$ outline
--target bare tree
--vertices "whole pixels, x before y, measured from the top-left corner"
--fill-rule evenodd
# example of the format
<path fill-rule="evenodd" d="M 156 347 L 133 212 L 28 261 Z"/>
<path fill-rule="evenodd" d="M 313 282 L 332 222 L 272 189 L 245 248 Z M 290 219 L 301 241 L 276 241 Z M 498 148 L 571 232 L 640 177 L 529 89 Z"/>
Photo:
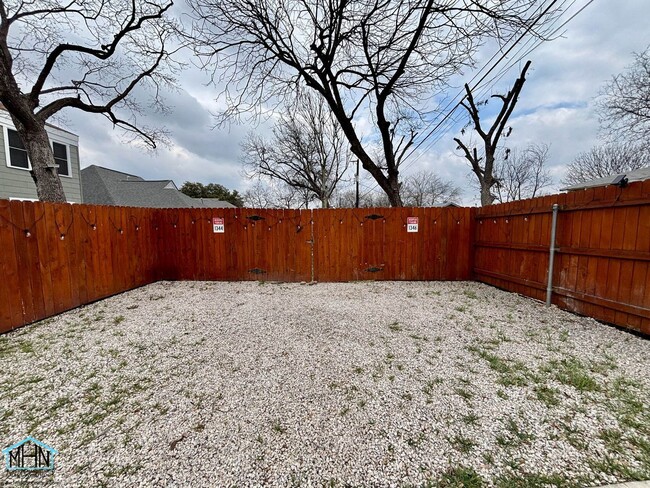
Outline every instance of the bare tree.
<path fill-rule="evenodd" d="M 502 203 L 540 196 L 541 191 L 551 185 L 553 181 L 547 166 L 549 146 L 545 144 L 531 144 L 519 153 L 516 149 L 508 152 L 506 157 L 496 165 L 496 200 Z"/>
<path fill-rule="evenodd" d="M 328 208 L 331 196 L 345 175 L 352 157 L 341 129 L 323 99 L 310 94 L 302 94 L 292 103 L 287 105 L 273 129 L 273 136 L 270 141 L 251 133 L 242 145 L 244 166 L 249 177 L 266 176 L 283 182 L 292 187 L 310 194 L 320 201 L 322 208 Z"/>
<path fill-rule="evenodd" d="M 260 0 L 188 0 L 192 8 L 193 26 L 191 36 L 204 67 L 211 69 L 216 84 L 222 83 L 229 104 L 223 115 L 227 117 L 262 109 L 283 98 L 297 87 L 305 85 L 319 94 L 327 103 L 342 128 L 351 150 L 385 193 L 393 206 L 401 206 L 399 170 L 417 135 L 417 126 L 433 96 L 445 88 L 450 77 L 471 64 L 477 48 L 489 37 L 505 42 L 523 29 L 538 34 L 552 13 L 547 8 L 541 16 L 538 2 L 531 0 L 501 0 L 497 2 L 453 0 L 290 0 L 279 2 Z M 376 161 L 367 146 L 378 141 L 382 151 L 381 161 Z"/>
<path fill-rule="evenodd" d="M 245 207 L 254 208 L 308 208 L 310 200 L 310 196 L 303 190 L 292 187 L 281 181 L 265 180 L 259 177 L 252 186 L 244 192 L 243 198 Z"/>
<path fill-rule="evenodd" d="M 602 90 L 598 106 L 602 128 L 610 138 L 635 142 L 642 141 L 650 142 L 650 45 L 644 52 L 635 54 L 634 62 L 628 67 L 624 73 L 614 76 L 610 82 Z"/>
<path fill-rule="evenodd" d="M 382 192 L 373 191 L 369 192 L 361 192 L 359 198 L 359 207 L 362 208 L 385 207 L 389 207 L 390 203 L 386 194 Z M 356 191 L 347 189 L 349 190 L 337 191 L 332 197 L 333 206 L 337 208 L 354 208 L 356 205 Z"/>
<path fill-rule="evenodd" d="M 457 202 L 461 193 L 461 189 L 449 181 L 445 181 L 430 171 L 422 170 L 413 174 L 406 178 L 403 184 L 404 205 L 419 207 L 425 207 L 444 202 Z"/>
<path fill-rule="evenodd" d="M 501 106 L 495 119 L 487 132 L 481 125 L 479 106 L 488 104 L 488 100 L 476 102 L 469 86 L 465 84 L 466 95 L 465 100 L 461 104 L 467 111 L 474 129 L 480 137 L 482 141 L 484 155 L 480 156 L 477 146 L 469 147 L 458 138 L 453 139 L 458 145 L 458 149 L 462 149 L 464 156 L 469 162 L 473 171 L 477 178 L 480 186 L 481 206 L 491 205 L 495 199 L 492 189 L 499 181 L 495 176 L 495 157 L 501 137 L 509 137 L 512 128 L 506 128 L 507 123 L 516 105 L 520 93 L 526 80 L 525 76 L 531 62 L 527 61 L 519 77 L 515 82 L 512 89 L 504 95 L 496 94 L 490 97 L 500 100 Z"/>
<path fill-rule="evenodd" d="M 567 167 L 567 172 L 562 181 L 563 185 L 569 186 L 577 184 L 593 179 L 624 173 L 641 168 L 650 166 L 650 151 L 646 145 L 635 145 L 624 143 L 612 143 L 595 147 L 578 155 Z"/>
<path fill-rule="evenodd" d="M 66 201 L 56 168 L 55 161 L 45 127 L 47 120 L 67 107 L 105 115 L 112 123 L 142 138 L 148 144 L 154 147 L 159 133 L 138 125 L 135 115 L 140 107 L 130 96 L 138 86 L 148 85 L 153 88 L 153 105 L 159 104 L 158 89 L 161 83 L 172 83 L 171 72 L 162 67 L 170 67 L 167 46 L 174 29 L 166 15 L 173 2 L 121 0 L 107 2 L 103 0 L 73 0 L 57 2 L 51 0 L 13 1 L 0 0 L 0 102 L 7 108 L 28 156 L 39 199 L 50 201 Z"/>

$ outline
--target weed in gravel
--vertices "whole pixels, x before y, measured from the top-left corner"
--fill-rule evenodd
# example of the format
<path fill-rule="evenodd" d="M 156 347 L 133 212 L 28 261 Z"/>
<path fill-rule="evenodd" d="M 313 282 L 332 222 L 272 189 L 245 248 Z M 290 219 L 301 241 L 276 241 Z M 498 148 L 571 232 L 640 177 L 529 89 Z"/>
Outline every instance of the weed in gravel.
<path fill-rule="evenodd" d="M 605 447 L 610 451 L 618 452 L 620 450 L 623 439 L 623 433 L 618 429 L 602 429 L 598 435 L 599 438 L 605 443 Z"/>
<path fill-rule="evenodd" d="M 485 463 L 491 466 L 495 463 L 495 460 L 494 453 L 490 451 L 484 451 L 481 455 Z"/>
<path fill-rule="evenodd" d="M 550 372 L 554 372 L 556 380 L 564 384 L 572 387 L 581 392 L 591 392 L 600 390 L 599 383 L 589 374 L 589 370 L 577 358 L 569 358 L 558 361 L 556 359 L 549 362 Z"/>
<path fill-rule="evenodd" d="M 630 481 L 646 481 L 650 475 L 650 468 L 643 470 L 632 467 L 622 461 L 623 460 L 616 459 L 608 454 L 606 454 L 601 457 L 589 459 L 588 463 L 592 471 L 610 476 L 615 476 L 616 478 L 623 479 Z"/>
<path fill-rule="evenodd" d="M 457 311 L 462 313 L 467 311 L 467 307 L 465 306 L 458 306 L 454 308 Z"/>
<path fill-rule="evenodd" d="M 483 479 L 473 468 L 460 466 L 447 469 L 442 475 L 438 482 L 432 486 L 437 486 L 440 488 L 481 488 L 486 485 Z"/>
<path fill-rule="evenodd" d="M 400 322 L 394 322 L 388 325 L 389 329 L 394 332 L 398 332 L 403 330 L 403 327 L 398 323 Z"/>
<path fill-rule="evenodd" d="M 471 299 L 476 299 L 478 298 L 475 292 L 471 290 L 466 290 L 463 292 L 465 296 Z"/>
<path fill-rule="evenodd" d="M 550 387 L 546 385 L 537 385 L 533 388 L 537 399 L 538 400 L 543 403 L 549 408 L 557 406 L 561 403 L 558 397 L 559 391 L 557 388 Z"/>
<path fill-rule="evenodd" d="M 443 379 L 439 377 L 433 379 L 426 382 L 423 388 L 423 391 L 428 398 L 426 402 L 430 402 L 435 393 L 439 389 L 436 387 L 443 383 Z"/>
<path fill-rule="evenodd" d="M 283 434 L 287 432 L 287 428 L 283 425 L 279 419 L 275 419 L 272 423 L 271 427 L 273 431 L 279 434 Z"/>
<path fill-rule="evenodd" d="M 475 448 L 476 444 L 473 440 L 458 434 L 448 439 L 449 444 L 455 449 L 464 454 L 468 454 Z"/>
<path fill-rule="evenodd" d="M 362 367 L 358 366 L 353 368 L 354 373 L 358 374 L 362 374 L 364 373 L 364 369 Z"/>
<path fill-rule="evenodd" d="M 414 437 L 408 437 L 406 440 L 406 444 L 410 447 L 412 448 L 416 448 L 420 446 L 426 439 L 426 435 L 424 432 L 420 432 Z"/>
<path fill-rule="evenodd" d="M 350 410 L 350 408 L 349 406 L 345 406 L 339 411 L 339 415 L 342 416 L 344 416 L 348 414 Z"/>
<path fill-rule="evenodd" d="M 123 315 L 119 315 L 119 316 L 114 317 L 113 322 L 114 325 L 118 325 L 125 321 L 126 320 L 124 316 Z"/>
<path fill-rule="evenodd" d="M 514 419 L 510 418 L 506 421 L 504 428 L 510 434 L 511 438 L 515 441 L 517 446 L 523 444 L 531 442 L 535 439 L 534 435 L 525 431 L 518 425 Z"/>
<path fill-rule="evenodd" d="M 410 334 L 409 337 L 410 337 L 416 341 L 421 341 L 428 342 L 429 340 L 430 339 L 426 336 L 420 336 L 416 334 Z"/>
<path fill-rule="evenodd" d="M 473 411 L 466 415 L 462 415 L 461 418 L 462 422 L 466 425 L 475 425 L 478 423 L 479 417 Z"/>
<path fill-rule="evenodd" d="M 72 400 L 67 396 L 61 396 L 63 397 L 58 397 L 55 401 L 48 409 L 48 411 L 49 415 L 53 415 L 60 409 L 72 403 Z"/>
<path fill-rule="evenodd" d="M 402 399 L 407 401 L 411 401 L 413 398 L 412 394 L 408 392 L 404 393 L 401 396 Z"/>
<path fill-rule="evenodd" d="M 474 397 L 474 394 L 469 390 L 465 388 L 459 387 L 454 389 L 454 392 L 468 402 Z"/>
<path fill-rule="evenodd" d="M 549 475 L 533 473 L 510 473 L 499 476 L 495 481 L 495 488 L 545 488 L 549 487 L 562 488 L 577 488 L 580 486 L 586 486 L 581 482 L 568 479 L 564 475 L 558 474 L 553 474 Z"/>

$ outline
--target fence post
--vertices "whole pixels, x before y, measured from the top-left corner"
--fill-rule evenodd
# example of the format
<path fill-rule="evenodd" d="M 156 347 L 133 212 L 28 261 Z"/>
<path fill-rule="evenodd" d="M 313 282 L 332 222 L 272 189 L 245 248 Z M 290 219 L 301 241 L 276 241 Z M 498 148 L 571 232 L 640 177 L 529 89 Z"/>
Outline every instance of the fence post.
<path fill-rule="evenodd" d="M 559 206 L 558 204 L 553 204 L 552 208 L 553 212 L 552 217 L 551 231 L 550 248 L 549 256 L 548 275 L 547 283 L 546 302 L 546 306 L 551 306 L 552 291 L 553 281 L 553 275 L 554 261 L 556 238 L 556 229 Z"/>

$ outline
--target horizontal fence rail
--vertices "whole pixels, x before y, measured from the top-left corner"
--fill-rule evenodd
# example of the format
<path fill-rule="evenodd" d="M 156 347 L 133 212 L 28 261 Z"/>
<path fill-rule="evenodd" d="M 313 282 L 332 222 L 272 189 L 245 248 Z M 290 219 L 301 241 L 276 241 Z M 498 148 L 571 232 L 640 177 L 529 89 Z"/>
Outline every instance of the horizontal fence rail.
<path fill-rule="evenodd" d="M 559 204 L 552 291 L 552 302 L 565 309 L 650 334 L 650 180 L 624 188 L 607 187 L 479 208 L 398 208 L 295 210 L 267 209 L 153 209 L 8 201 L 0 200 L 0 333 L 103 298 L 160 280 L 350 281 L 355 280 L 476 280 L 541 300 L 545 298 L 548 274 L 552 205 Z"/>

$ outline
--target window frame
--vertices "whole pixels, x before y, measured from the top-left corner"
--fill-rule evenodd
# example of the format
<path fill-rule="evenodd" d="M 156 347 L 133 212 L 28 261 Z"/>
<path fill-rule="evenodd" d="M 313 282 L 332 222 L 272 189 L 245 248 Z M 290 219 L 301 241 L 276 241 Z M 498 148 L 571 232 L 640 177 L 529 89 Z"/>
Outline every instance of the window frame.
<path fill-rule="evenodd" d="M 27 171 L 32 171 L 32 166 L 28 156 L 27 159 L 29 167 L 25 168 L 18 166 L 11 165 L 11 159 L 9 141 L 9 130 L 16 132 L 15 127 L 11 127 L 5 124 L 2 124 L 4 143 L 6 166 L 11 169 Z M 71 149 L 72 145 L 57 138 L 48 133 L 48 139 L 50 143 L 52 151 L 54 151 L 54 143 L 60 144 L 66 147 L 67 165 L 68 175 L 58 173 L 58 167 L 57 172 L 58 176 L 62 178 L 73 178 L 72 172 Z"/>

